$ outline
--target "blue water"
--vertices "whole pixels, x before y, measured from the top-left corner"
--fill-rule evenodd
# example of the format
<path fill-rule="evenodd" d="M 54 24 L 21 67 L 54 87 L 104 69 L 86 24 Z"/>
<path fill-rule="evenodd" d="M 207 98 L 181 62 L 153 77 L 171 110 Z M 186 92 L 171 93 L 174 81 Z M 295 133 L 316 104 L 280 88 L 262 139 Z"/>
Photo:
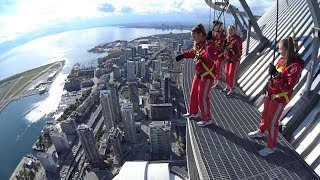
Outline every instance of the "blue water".
<path fill-rule="evenodd" d="M 40 134 L 40 132 L 45 123 L 44 115 L 52 112 L 58 107 L 61 95 L 64 93 L 63 88 L 63 83 L 73 64 L 79 62 L 90 64 L 100 55 L 85 52 L 94 46 L 108 42 L 119 40 L 132 40 L 136 38 L 148 36 L 156 34 L 179 33 L 188 31 L 133 28 L 103 27 L 95 28 L 80 30 L 70 31 L 39 38 L 23 44 L 0 55 L 0 80 L 23 71 L 53 62 L 61 60 L 66 60 L 65 66 L 53 84 L 49 92 L 42 95 L 38 95 L 27 97 L 9 104 L 0 114 L 0 141 L 1 145 L 0 152 L 0 180 L 9 178 L 17 165 L 21 159 L 25 154 L 32 153 L 31 147 Z"/>

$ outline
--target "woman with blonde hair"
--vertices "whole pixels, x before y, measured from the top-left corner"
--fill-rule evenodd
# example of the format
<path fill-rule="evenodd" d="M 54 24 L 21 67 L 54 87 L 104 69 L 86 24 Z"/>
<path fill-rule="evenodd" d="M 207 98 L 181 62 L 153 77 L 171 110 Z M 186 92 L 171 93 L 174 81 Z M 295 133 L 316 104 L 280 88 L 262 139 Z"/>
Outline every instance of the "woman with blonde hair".
<path fill-rule="evenodd" d="M 225 41 L 225 53 L 226 63 L 225 67 L 226 79 L 226 85 L 225 89 L 222 90 L 222 92 L 227 92 L 226 96 L 228 96 L 232 94 L 234 90 L 236 82 L 236 72 L 240 63 L 240 61 L 242 53 L 242 41 L 239 35 L 236 34 L 236 26 L 232 24 L 228 28 L 228 35 Z"/>

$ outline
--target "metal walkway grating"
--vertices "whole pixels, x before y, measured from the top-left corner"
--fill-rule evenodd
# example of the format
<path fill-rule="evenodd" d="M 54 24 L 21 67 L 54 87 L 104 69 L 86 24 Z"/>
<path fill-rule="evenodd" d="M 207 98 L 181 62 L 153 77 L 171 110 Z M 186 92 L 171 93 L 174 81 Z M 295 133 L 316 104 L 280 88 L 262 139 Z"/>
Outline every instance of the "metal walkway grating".
<path fill-rule="evenodd" d="M 203 128 L 197 126 L 194 121 L 190 120 L 191 125 L 189 131 L 194 135 L 196 142 L 193 146 L 198 146 L 198 148 L 191 147 L 200 151 L 201 159 L 194 158 L 197 161 L 202 161 L 205 168 L 200 167 L 197 172 L 207 172 L 209 179 L 294 179 L 320 179 L 315 173 L 295 151 L 289 143 L 284 139 L 282 135 L 279 135 L 276 152 L 266 157 L 261 157 L 257 152 L 265 146 L 266 139 L 249 139 L 247 133 L 257 129 L 261 115 L 257 108 L 250 103 L 244 93 L 237 86 L 234 97 L 230 98 L 225 97 L 220 91 L 220 89 L 212 89 L 210 94 L 212 115 L 213 115 L 213 124 Z M 192 60 L 185 60 L 183 81 L 186 104 L 189 104 L 189 96 L 193 75 L 193 69 L 194 65 Z"/>

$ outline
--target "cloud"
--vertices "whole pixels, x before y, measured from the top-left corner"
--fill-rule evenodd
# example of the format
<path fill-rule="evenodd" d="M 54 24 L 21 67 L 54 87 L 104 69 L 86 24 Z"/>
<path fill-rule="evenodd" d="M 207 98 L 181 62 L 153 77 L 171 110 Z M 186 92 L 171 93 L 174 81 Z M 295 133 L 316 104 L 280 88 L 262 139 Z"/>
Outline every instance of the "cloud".
<path fill-rule="evenodd" d="M 98 10 L 104 12 L 114 12 L 115 10 L 115 8 L 111 5 L 113 4 L 101 4 L 103 5 L 99 6 Z"/>

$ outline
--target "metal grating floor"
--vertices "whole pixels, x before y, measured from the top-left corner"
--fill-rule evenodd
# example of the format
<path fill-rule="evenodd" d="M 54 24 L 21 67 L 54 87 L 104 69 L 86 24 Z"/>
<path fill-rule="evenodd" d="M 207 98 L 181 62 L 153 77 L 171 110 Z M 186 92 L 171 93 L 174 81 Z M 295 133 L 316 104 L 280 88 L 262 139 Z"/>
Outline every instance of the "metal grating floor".
<path fill-rule="evenodd" d="M 196 121 L 191 120 L 192 126 L 192 130 L 194 134 L 205 168 L 197 171 L 207 171 L 209 179 L 294 179 L 320 179 L 316 174 L 295 151 L 289 143 L 285 140 L 281 134 L 279 136 L 276 152 L 266 157 L 261 157 L 257 152 L 263 148 L 266 142 L 266 138 L 254 139 L 250 139 L 246 134 L 257 129 L 261 115 L 257 108 L 250 103 L 244 93 L 237 86 L 234 96 L 230 98 L 223 95 L 219 89 L 212 89 L 210 95 L 211 105 L 211 109 L 213 117 L 213 124 L 203 128 L 199 127 L 195 124 Z M 183 83 L 186 103 L 189 104 L 189 95 L 194 72 L 193 69 L 194 65 L 192 60 L 184 60 L 183 78 Z"/>

